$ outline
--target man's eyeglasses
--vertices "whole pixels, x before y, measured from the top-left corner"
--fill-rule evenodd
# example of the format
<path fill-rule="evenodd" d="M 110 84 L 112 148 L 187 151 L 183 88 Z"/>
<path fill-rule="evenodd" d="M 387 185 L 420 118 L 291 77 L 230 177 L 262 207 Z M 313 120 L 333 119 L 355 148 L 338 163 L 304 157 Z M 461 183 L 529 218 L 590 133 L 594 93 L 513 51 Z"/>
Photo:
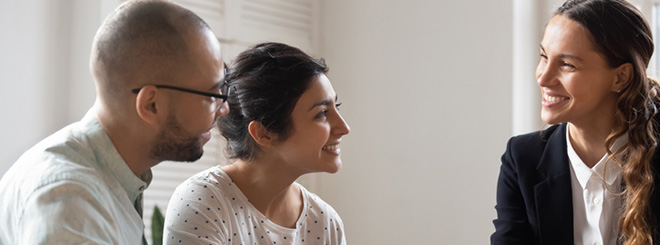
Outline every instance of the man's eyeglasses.
<path fill-rule="evenodd" d="M 166 85 L 151 85 L 161 89 L 169 89 L 189 93 L 205 96 L 213 97 L 215 99 L 214 104 L 215 111 L 219 110 L 220 108 L 227 99 L 229 93 L 231 89 L 225 79 L 219 90 L 220 94 L 206 92 L 195 90 L 174 86 Z M 131 89 L 131 93 L 137 94 L 142 88 Z M 227 75 L 227 69 L 225 65 L 225 78 Z"/>

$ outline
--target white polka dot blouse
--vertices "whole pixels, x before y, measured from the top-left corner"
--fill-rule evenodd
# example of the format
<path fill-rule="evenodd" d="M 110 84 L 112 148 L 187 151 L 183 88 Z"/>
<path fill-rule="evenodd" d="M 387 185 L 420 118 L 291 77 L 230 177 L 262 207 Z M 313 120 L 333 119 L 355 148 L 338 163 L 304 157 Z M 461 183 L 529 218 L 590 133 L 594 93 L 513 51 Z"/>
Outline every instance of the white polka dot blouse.
<path fill-rule="evenodd" d="M 216 166 L 201 172 L 190 178 L 178 186 L 169 203 L 165 217 L 164 244 L 234 244 L 238 245 L 287 244 L 313 244 L 346 245 L 342 220 L 333 208 L 316 195 L 300 186 L 303 196 L 304 208 L 294 228 L 283 227 L 270 221 L 264 215 L 251 205 L 247 198 L 233 182 L 226 173 Z"/>

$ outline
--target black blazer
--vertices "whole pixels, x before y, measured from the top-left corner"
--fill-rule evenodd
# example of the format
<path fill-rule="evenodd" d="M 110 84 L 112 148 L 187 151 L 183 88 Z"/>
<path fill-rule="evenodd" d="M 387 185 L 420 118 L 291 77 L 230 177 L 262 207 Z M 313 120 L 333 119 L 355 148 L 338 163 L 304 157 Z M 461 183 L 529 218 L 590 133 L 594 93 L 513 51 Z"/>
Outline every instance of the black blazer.
<path fill-rule="evenodd" d="M 493 222 L 496 229 L 491 238 L 491 244 L 574 244 L 571 178 L 566 141 L 566 123 L 555 125 L 544 131 L 513 137 L 508 142 L 506 151 L 501 158 L 502 162 L 497 188 L 497 218 Z M 659 146 L 653 159 L 654 187 L 651 198 L 651 222 L 654 227 L 654 244 L 660 244 L 658 233 L 659 221 L 656 213 L 660 208 L 660 180 L 657 167 L 660 163 L 658 156 Z"/>

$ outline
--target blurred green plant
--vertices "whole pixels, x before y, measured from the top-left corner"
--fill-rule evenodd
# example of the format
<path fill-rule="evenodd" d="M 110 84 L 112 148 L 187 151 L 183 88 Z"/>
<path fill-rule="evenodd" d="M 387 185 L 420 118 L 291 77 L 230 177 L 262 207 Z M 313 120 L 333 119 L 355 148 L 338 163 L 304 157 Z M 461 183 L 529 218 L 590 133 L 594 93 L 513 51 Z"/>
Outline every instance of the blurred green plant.
<path fill-rule="evenodd" d="M 152 241 L 152 245 L 162 245 L 163 237 L 164 221 L 164 217 L 160 210 L 159 209 L 155 204 L 154 209 L 151 225 Z"/>

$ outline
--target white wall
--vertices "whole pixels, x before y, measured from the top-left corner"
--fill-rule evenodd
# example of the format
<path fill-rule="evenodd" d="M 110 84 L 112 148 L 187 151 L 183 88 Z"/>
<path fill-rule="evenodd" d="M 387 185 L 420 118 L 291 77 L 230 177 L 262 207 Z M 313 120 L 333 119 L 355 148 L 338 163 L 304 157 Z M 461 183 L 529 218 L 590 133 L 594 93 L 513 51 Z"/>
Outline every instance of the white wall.
<path fill-rule="evenodd" d="M 23 152 L 47 135 L 72 122 L 79 120 L 93 103 L 96 95 L 87 65 L 92 38 L 104 15 L 102 4 L 108 0 L 93 1 L 83 0 L 68 0 L 50 1 L 28 0 L 25 1 L 0 1 L 0 33 L 3 33 L 0 43 L 0 79 L 2 86 L 0 90 L 0 109 L 3 113 L 0 122 L 0 150 L 0 175 L 2 175 Z"/>
<path fill-rule="evenodd" d="M 511 134 L 512 48 L 512 1 L 465 0 L 461 1 L 439 0 L 382 1 L 378 0 L 334 0 L 323 2 L 323 55 L 330 67 L 329 77 L 343 104 L 341 112 L 353 130 L 342 142 L 343 169 L 336 175 L 320 174 L 322 190 L 317 193 L 336 208 L 343 218 L 350 244 L 487 244 L 493 229 L 496 181 L 500 163 L 499 159 Z"/>

